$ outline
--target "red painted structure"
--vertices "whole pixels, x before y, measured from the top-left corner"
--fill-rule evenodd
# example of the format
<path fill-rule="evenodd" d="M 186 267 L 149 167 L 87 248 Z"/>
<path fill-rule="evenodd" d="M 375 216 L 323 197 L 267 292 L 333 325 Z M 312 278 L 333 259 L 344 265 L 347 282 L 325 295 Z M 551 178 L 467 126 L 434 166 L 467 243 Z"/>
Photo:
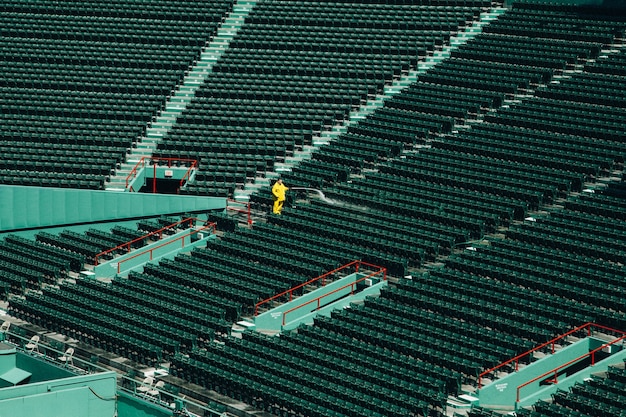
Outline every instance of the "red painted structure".
<path fill-rule="evenodd" d="M 104 251 L 96 255 L 94 259 L 94 266 L 98 265 L 101 257 L 116 251 L 122 250 L 126 250 L 126 252 L 130 252 L 132 244 L 147 238 L 158 235 L 158 239 L 161 239 L 164 232 L 168 230 L 171 230 L 178 226 L 178 225 L 188 223 L 190 228 L 193 227 L 195 221 L 199 221 L 203 222 L 205 221 L 195 218 L 187 218 L 174 223 L 173 223 L 155 231 L 149 233 L 140 237 L 124 243 L 113 248 Z M 212 229 L 214 233 L 216 229 L 215 223 L 209 223 L 200 229 L 192 231 L 196 233 L 203 230 Z"/>
<path fill-rule="evenodd" d="M 519 370 L 519 363 L 521 359 L 528 358 L 535 352 L 546 347 L 550 346 L 551 353 L 555 353 L 555 344 L 568 336 L 582 331 L 586 331 L 588 337 L 592 335 L 592 328 L 601 329 L 616 334 L 622 334 L 618 338 L 595 349 L 584 355 L 558 367 L 523 384 L 517 387 L 517 402 L 519 402 L 519 393 L 521 388 L 547 376 L 554 374 L 553 383 L 558 382 L 557 377 L 558 371 L 566 367 L 587 357 L 591 357 L 592 365 L 595 363 L 595 353 L 611 345 L 621 341 L 626 340 L 626 332 L 610 328 L 602 325 L 591 323 L 586 323 L 565 333 L 530 350 L 514 357 L 496 366 L 481 373 L 478 380 L 478 389 L 482 388 L 482 378 L 487 375 L 492 373 L 502 367 L 515 363 L 515 371 Z"/>
<path fill-rule="evenodd" d="M 182 163 L 189 166 L 187 171 L 180 181 L 178 191 L 185 181 L 189 179 L 192 171 L 198 167 L 198 161 L 193 159 L 175 158 L 147 157 L 142 157 L 137 163 L 127 176 L 126 179 L 125 188 L 130 191 L 135 191 L 131 186 L 129 187 L 131 181 L 137 177 L 140 169 L 145 168 L 148 163 L 153 163 L 153 181 L 152 192 L 156 194 L 156 170 L 158 161 L 163 161 L 167 162 L 167 167 L 169 168 L 173 167 L 173 164 Z"/>
<path fill-rule="evenodd" d="M 325 286 L 327 278 L 337 273 L 343 272 L 347 269 L 354 269 L 351 273 L 359 272 L 360 266 L 365 266 L 377 270 L 376 272 L 361 279 L 363 280 L 375 275 L 382 273 L 383 277 L 383 280 L 386 280 L 386 268 L 382 267 L 358 260 L 356 260 L 319 276 L 306 282 L 293 287 L 290 289 L 275 295 L 267 299 L 261 301 L 256 304 L 254 314 L 257 317 L 259 308 L 262 305 L 268 303 L 285 296 L 288 295 L 289 297 L 288 301 L 292 301 L 294 291 L 298 290 L 308 285 L 321 281 L 321 285 Z M 340 288 L 343 289 L 348 286 L 356 284 L 356 282 Z M 318 298 L 317 300 L 319 304 L 319 298 L 324 298 L 327 294 Z M 332 292 L 339 291 L 338 289 Z"/>

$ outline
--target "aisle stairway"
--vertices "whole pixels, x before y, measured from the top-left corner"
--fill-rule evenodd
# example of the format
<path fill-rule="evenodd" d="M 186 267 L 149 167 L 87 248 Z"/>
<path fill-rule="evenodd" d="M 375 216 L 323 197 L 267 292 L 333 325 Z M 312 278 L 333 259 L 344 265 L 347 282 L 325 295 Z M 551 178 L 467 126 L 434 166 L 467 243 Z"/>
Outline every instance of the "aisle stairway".
<path fill-rule="evenodd" d="M 419 79 L 419 76 L 450 56 L 452 52 L 481 33 L 484 27 L 496 19 L 507 10 L 503 7 L 497 7 L 481 14 L 479 20 L 474 21 L 471 25 L 462 29 L 451 39 L 449 44 L 444 46 L 423 61 L 418 63 L 417 69 L 412 69 L 391 84 L 385 86 L 384 92 L 360 107 L 355 111 L 351 112 L 347 120 L 334 126 L 329 130 L 321 132 L 319 136 L 313 138 L 313 144 L 295 151 L 293 156 L 285 158 L 284 162 L 275 164 L 275 172 L 267 172 L 264 176 L 260 176 L 245 185 L 244 189 L 235 191 L 234 199 L 240 201 L 249 201 L 250 195 L 261 189 L 268 187 L 271 182 L 280 176 L 281 172 L 289 171 L 303 160 L 309 159 L 314 152 L 320 147 L 326 145 L 348 130 L 350 126 L 358 122 L 382 107 L 387 99 L 394 97 Z"/>
<path fill-rule="evenodd" d="M 136 146 L 131 149 L 131 153 L 125 162 L 119 167 L 106 185 L 108 191 L 126 191 L 126 178 L 143 158 L 149 158 L 175 123 L 178 117 L 192 100 L 197 90 L 205 81 L 213 66 L 228 47 L 231 41 L 244 23 L 246 17 L 255 5 L 256 0 L 236 1 L 231 12 L 225 19 L 216 35 L 202 52 L 200 57 L 190 69 L 183 81 L 175 90 L 163 109 L 156 117 Z M 327 144 L 346 131 L 351 124 L 356 123 L 383 106 L 385 99 L 392 97 L 417 80 L 419 76 L 446 58 L 457 48 L 481 33 L 483 28 L 507 9 L 499 7 L 481 14 L 480 19 L 462 30 L 446 45 L 440 50 L 435 52 L 424 61 L 419 63 L 417 69 L 412 69 L 408 73 L 385 88 L 384 94 L 378 96 L 351 114 L 348 120 L 342 124 L 333 126 L 330 130 L 323 132 L 313 140 L 313 144 L 296 151 L 282 163 L 277 163 L 274 172 L 269 172 L 264 176 L 255 178 L 253 182 L 247 183 L 242 190 L 237 190 L 234 199 L 241 201 L 247 201 L 252 193 L 266 186 L 282 172 L 289 170 L 303 160 L 308 159 L 316 149 Z"/>
<path fill-rule="evenodd" d="M 142 158 L 149 158 L 157 148 L 159 143 L 176 122 L 178 117 L 192 100 L 197 89 L 201 87 L 214 65 L 227 48 L 239 29 L 244 23 L 246 17 L 254 6 L 256 0 L 235 1 L 233 9 L 224 20 L 215 37 L 208 41 L 199 58 L 189 70 L 183 81 L 175 90 L 166 103 L 164 108 L 148 127 L 145 134 L 132 150 L 126 161 L 116 171 L 110 182 L 106 184 L 106 190 L 113 191 L 126 191 L 126 178 Z"/>

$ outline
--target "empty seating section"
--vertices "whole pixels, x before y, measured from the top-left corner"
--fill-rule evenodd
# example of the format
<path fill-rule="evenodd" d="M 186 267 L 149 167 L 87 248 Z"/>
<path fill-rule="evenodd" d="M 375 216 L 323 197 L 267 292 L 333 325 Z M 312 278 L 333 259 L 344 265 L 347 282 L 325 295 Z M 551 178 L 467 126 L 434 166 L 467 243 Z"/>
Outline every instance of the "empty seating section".
<path fill-rule="evenodd" d="M 498 27 L 498 33 L 520 36 L 528 36 L 558 40 L 566 40 L 572 42 L 611 43 L 615 36 L 623 36 L 625 28 L 620 21 L 620 16 L 609 9 L 594 8 L 593 6 L 583 7 L 577 7 L 569 5 L 555 6 L 542 8 L 530 2 L 526 4 L 522 2 L 517 4 L 499 20 L 503 25 Z M 488 27 L 485 31 L 492 32 L 492 28 Z"/>
<path fill-rule="evenodd" d="M 172 364 L 172 370 L 176 375 L 193 380 L 200 384 L 253 403 L 258 407 L 282 415 L 297 415 L 298 411 L 310 415 L 388 415 L 392 412 L 396 415 L 426 415 L 429 408 L 442 407 L 448 392 L 455 392 L 458 388 L 458 381 L 453 373 L 442 368 L 425 366 L 422 362 L 404 357 L 393 352 L 376 347 L 322 328 L 304 328 L 296 334 L 288 334 L 278 339 L 255 333 L 245 333 L 243 340 L 232 339 L 224 346 L 215 346 L 207 351 L 194 351 L 187 357 L 177 355 Z M 240 370 L 237 374 L 225 370 L 234 368 L 235 363 Z M 250 382 L 250 387 L 244 387 L 246 382 Z M 258 366 L 243 365 L 254 363 Z"/>
<path fill-rule="evenodd" d="M 263 1 L 254 7 L 224 53 L 213 67 L 205 83 L 157 150 L 159 156 L 194 155 L 202 160 L 225 153 L 268 154 L 280 158 L 290 155 L 293 150 L 310 144 L 313 136 L 344 120 L 350 110 L 362 104 L 364 100 L 382 91 L 384 85 L 416 65 L 430 51 L 450 37 L 450 33 L 472 21 L 488 3 L 480 1 L 452 5 L 448 2 L 354 2 Z M 184 191 L 191 194 L 229 195 L 246 181 L 247 175 L 240 171 L 225 172 L 224 168 L 213 165 L 202 169 L 201 176 Z M 403 133 L 414 143 L 412 129 L 436 130 L 451 124 L 448 118 L 431 112 L 424 115 L 422 121 L 407 127 Z M 372 121 L 382 129 L 387 129 L 397 117 L 392 113 L 388 118 Z M 378 153 L 388 153 L 374 141 L 369 151 L 374 161 Z M 343 162 L 351 160 L 356 153 L 346 145 Z"/>
<path fill-rule="evenodd" d="M 584 59 L 598 57 L 603 43 L 619 34 L 622 26 L 616 19 L 607 18 L 608 23 L 597 26 L 595 18 L 575 17 L 583 21 L 577 23 L 570 21 L 570 11 L 558 9 L 526 13 L 526 6 L 520 6 L 522 11 L 515 11 L 515 21 L 499 19 L 488 26 L 486 32 L 454 51 L 451 59 L 445 60 L 423 75 L 411 87 L 387 101 L 382 109 L 349 128 L 348 132 L 317 152 L 303 170 L 296 169 L 285 175 L 291 185 L 323 186 L 337 197 L 372 207 L 407 212 L 407 194 L 417 207 L 438 209 L 432 202 L 435 198 L 445 205 L 446 215 L 483 211 L 472 231 L 490 231 L 513 218 L 522 219 L 526 210 L 538 208 L 540 204 L 549 203 L 571 191 L 580 191 L 584 180 L 596 178 L 624 158 L 624 149 L 620 142 L 624 128 L 618 116 L 624 109 L 618 97 L 616 104 L 587 102 L 583 96 L 570 100 L 561 89 L 557 98 L 550 98 L 551 89 L 559 90 L 561 83 L 551 83 L 554 75 Z M 365 179 L 353 180 L 351 184 L 337 184 L 341 180 L 333 166 L 350 168 L 350 173 L 362 173 L 364 168 L 374 168 L 384 175 L 365 173 Z M 540 36 L 528 30 L 511 31 L 510 25 L 538 27 L 544 19 L 568 22 Z M 504 100 L 517 92 L 533 91 L 539 84 L 539 96 L 503 108 Z M 586 34 L 575 41 L 564 35 L 576 25 L 586 28 Z M 431 144 L 431 149 L 420 149 L 406 154 L 416 144 Z M 464 128 L 467 119 L 479 118 L 483 121 Z M 563 86 L 580 77 L 576 74 L 563 81 Z M 497 207 L 499 200 L 506 200 L 509 207 Z M 620 90 L 624 86 L 616 79 L 612 86 Z M 313 168 L 318 161 L 325 167 L 317 171 Z M 433 193 L 423 194 L 427 189 L 433 189 Z M 565 33 L 557 36 L 557 28 Z"/>
<path fill-rule="evenodd" d="M 505 240 L 494 240 L 489 247 L 479 247 L 475 252 L 467 251 L 447 261 L 447 267 L 460 272 L 487 278 L 496 281 L 500 292 L 504 291 L 504 282 L 532 292 L 534 298 L 538 299 L 549 317 L 567 322 L 569 326 L 586 321 L 591 321 L 615 328 L 623 328 L 626 323 L 624 319 L 625 307 L 620 295 L 626 289 L 623 282 L 625 253 L 623 243 L 626 230 L 612 219 L 584 211 L 577 211 L 578 206 L 586 210 L 596 202 L 605 202 L 605 208 L 612 207 L 612 213 L 624 212 L 622 200 L 597 194 L 589 197 L 581 197 L 566 204 L 570 210 L 558 211 L 507 230 Z M 587 201 L 588 205 L 576 205 L 580 200 Z"/>
<path fill-rule="evenodd" d="M 480 372 L 588 321 L 625 330 L 626 206 L 618 188 L 579 194 L 587 183 L 624 163 L 622 112 L 625 106 L 621 52 L 602 58 L 603 45 L 622 35 L 626 25 L 607 15 L 576 14 L 571 7 L 516 4 L 470 43 L 458 49 L 412 85 L 284 176 L 289 186 L 321 187 L 334 204 L 310 201 L 247 228 L 232 227 L 205 246 L 107 283 L 85 279 L 42 287 L 42 280 L 61 278 L 103 250 L 137 239 L 136 248 L 146 244 L 145 234 L 158 229 L 166 219 L 138 222 L 138 230 L 117 226 L 109 233 L 93 229 L 86 232 L 38 233 L 36 241 L 8 236 L 0 246 L 0 291 L 20 294 L 9 301 L 9 314 L 147 365 L 168 361 L 172 375 L 280 416 L 420 416 L 444 414 L 448 396 L 461 394 L 461 384 L 474 384 Z M 348 113 L 449 38 L 451 32 L 475 18 L 488 3 L 470 0 L 322 2 L 259 1 L 207 80 L 154 155 L 199 159 L 201 168 L 185 193 L 226 196 L 247 179 L 274 169 L 274 162 L 311 143 L 317 133 L 343 121 Z M 0 7 L 16 47 L 1 45 L 20 66 L 4 61 L 0 92 L 16 105 L 0 115 L 0 149 L 11 156 L 0 164 L 1 183 L 23 181 L 43 185 L 57 173 L 65 173 L 65 186 L 99 188 L 108 168 L 123 161 L 127 151 L 233 2 L 124 2 L 113 2 L 9 3 Z M 232 323 L 252 314 L 255 304 L 355 259 L 384 266 L 395 281 L 379 295 L 277 337 L 246 331 L 241 338 L 229 337 Z M 596 377 L 518 414 L 538 416 L 593 414 L 623 415 L 625 373 L 615 367 L 604 381 Z M 12 14 L 33 23 L 28 30 L 9 25 Z M 554 78 L 589 59 L 582 72 Z M 46 51 L 39 54 L 22 46 L 27 39 Z M 27 163 L 39 168 L 39 174 L 24 174 Z M 469 416 L 493 416 L 477 408 Z M 509 102 L 518 92 L 533 96 Z M 89 78 L 81 84 L 67 73 Z M 535 221 L 523 221 L 531 211 Z"/>
<path fill-rule="evenodd" d="M 0 182 L 8 184 L 103 189 L 106 181 L 117 164 L 124 162 L 127 150 L 138 140 L 194 59 L 199 56 L 200 49 L 215 32 L 223 16 L 232 6 L 232 1 L 203 2 L 202 6 L 190 1 L 90 2 L 67 0 L 51 4 L 32 2 L 3 2 L 0 23 L 3 28 L 0 67 L 0 93 L 2 100 L 0 123 L 0 144 L 4 156 L 0 172 Z"/>

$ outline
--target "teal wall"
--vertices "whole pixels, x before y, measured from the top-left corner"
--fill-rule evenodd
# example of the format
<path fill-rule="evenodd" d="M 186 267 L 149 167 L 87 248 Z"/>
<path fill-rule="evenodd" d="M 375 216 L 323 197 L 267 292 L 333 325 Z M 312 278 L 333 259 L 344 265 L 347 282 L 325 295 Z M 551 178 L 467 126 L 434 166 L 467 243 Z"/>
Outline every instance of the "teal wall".
<path fill-rule="evenodd" d="M 517 387 L 543 375 L 578 358 L 603 345 L 606 341 L 599 340 L 593 337 L 587 337 L 528 365 L 522 367 L 517 371 L 495 380 L 476 392 L 481 407 L 494 408 L 511 408 L 527 406 L 541 399 L 547 399 L 558 389 L 566 389 L 576 383 L 581 381 L 592 373 L 606 370 L 610 364 L 619 363 L 625 356 L 626 350 L 621 351 L 570 376 L 561 375 L 558 379 L 558 384 L 540 385 L 541 380 L 548 378 L 547 376 L 520 389 L 520 402 L 516 404 L 517 392 Z"/>
<path fill-rule="evenodd" d="M 133 397 L 123 392 L 118 392 L 118 417 L 170 417 L 174 414 L 172 411 Z"/>
<path fill-rule="evenodd" d="M 213 210 L 226 208 L 226 198 L 177 195 L 133 193 L 88 190 L 0 185 L 0 232 L 25 229 L 129 219 L 170 214 Z"/>
<path fill-rule="evenodd" d="M 29 381 L 31 383 L 67 378 L 76 375 L 67 369 L 62 368 L 58 366 L 43 366 L 41 360 L 31 356 L 23 354 L 18 354 L 16 360 L 16 366 L 19 368 L 31 373 L 33 373 Z"/>
<path fill-rule="evenodd" d="M 116 375 L 113 371 L 96 374 L 79 376 L 6 388 L 0 389 L 0 415 L 14 417 L 114 417 L 116 408 Z"/>
<path fill-rule="evenodd" d="M 377 277 L 372 279 L 377 282 L 371 287 L 367 287 L 350 296 L 351 290 L 357 291 L 357 286 L 342 288 L 347 285 L 351 284 L 368 275 L 361 273 L 353 273 L 349 275 L 315 290 L 297 297 L 292 300 L 260 314 L 254 318 L 255 330 L 263 330 L 278 331 L 296 328 L 302 323 L 311 323 L 316 315 L 330 316 L 331 312 L 336 309 L 345 307 L 352 302 L 363 299 L 368 296 L 376 296 L 380 294 L 380 289 L 388 284 Z M 320 308 L 316 299 L 320 297 L 324 297 L 319 300 Z M 286 321 L 283 327 L 283 316 Z M 288 311 L 296 308 L 296 310 Z"/>

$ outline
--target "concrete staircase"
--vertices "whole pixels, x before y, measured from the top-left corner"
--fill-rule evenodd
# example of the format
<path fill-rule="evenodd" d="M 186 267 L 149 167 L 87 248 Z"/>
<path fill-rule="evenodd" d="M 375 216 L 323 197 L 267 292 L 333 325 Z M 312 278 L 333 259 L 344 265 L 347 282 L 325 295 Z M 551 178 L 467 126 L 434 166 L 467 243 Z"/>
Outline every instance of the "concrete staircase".
<path fill-rule="evenodd" d="M 231 11 L 218 29 L 215 37 L 209 41 L 203 49 L 200 57 L 189 70 L 181 84 L 177 86 L 166 103 L 164 108 L 149 125 L 144 136 L 134 145 L 126 161 L 115 172 L 110 181 L 106 185 L 106 190 L 113 191 L 126 191 L 126 179 L 142 158 L 149 158 L 157 148 L 158 145 L 176 122 L 176 120 L 192 100 L 198 88 L 200 88 L 212 70 L 213 66 L 228 47 L 231 41 L 256 3 L 256 0 L 236 1 Z"/>
<path fill-rule="evenodd" d="M 439 50 L 435 51 L 423 61 L 418 63 L 417 68 L 411 70 L 406 74 L 385 87 L 383 93 L 370 100 L 355 111 L 351 112 L 348 119 L 326 131 L 322 131 L 318 136 L 313 137 L 312 144 L 295 151 L 292 156 L 286 157 L 284 161 L 275 163 L 274 172 L 268 172 L 264 177 L 260 176 L 256 178 L 251 182 L 246 183 L 243 189 L 235 191 L 234 199 L 238 201 L 248 201 L 251 195 L 265 188 L 283 172 L 287 172 L 304 160 L 310 159 L 313 153 L 321 147 L 328 144 L 347 131 L 350 126 L 356 124 L 383 106 L 385 100 L 398 94 L 418 80 L 420 76 L 442 61 L 450 57 L 452 52 L 481 33 L 483 28 L 505 12 L 507 8 L 494 8 L 486 12 L 481 13 L 480 18 L 458 32 L 450 41 L 449 45 L 445 45 Z"/>

